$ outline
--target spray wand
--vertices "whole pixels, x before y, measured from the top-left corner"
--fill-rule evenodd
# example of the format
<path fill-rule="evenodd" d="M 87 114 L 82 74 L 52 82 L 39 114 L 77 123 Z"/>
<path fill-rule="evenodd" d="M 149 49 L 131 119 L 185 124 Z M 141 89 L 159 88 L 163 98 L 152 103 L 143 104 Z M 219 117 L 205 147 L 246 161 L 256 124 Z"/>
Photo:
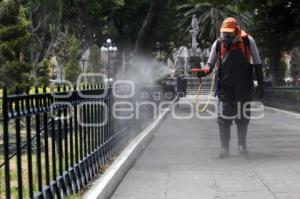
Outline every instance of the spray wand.
<path fill-rule="evenodd" d="M 204 107 L 200 109 L 198 105 L 200 95 L 201 95 L 202 83 L 202 79 L 200 76 L 199 81 L 199 85 L 196 96 L 196 111 L 200 113 L 205 111 L 210 103 L 211 99 L 213 95 L 213 92 L 215 84 L 216 73 L 217 72 L 213 71 L 212 83 L 211 84 L 210 93 L 207 101 L 206 102 Z M 191 71 L 193 73 L 204 72 L 206 75 L 209 71 L 211 69 L 206 67 L 204 68 L 192 68 Z"/>

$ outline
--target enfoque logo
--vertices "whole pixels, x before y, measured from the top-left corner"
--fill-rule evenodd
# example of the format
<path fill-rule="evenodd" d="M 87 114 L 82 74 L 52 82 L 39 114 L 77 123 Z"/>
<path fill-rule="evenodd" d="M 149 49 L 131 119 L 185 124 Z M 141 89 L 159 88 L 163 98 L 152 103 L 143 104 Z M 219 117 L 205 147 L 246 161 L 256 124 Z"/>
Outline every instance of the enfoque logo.
<path fill-rule="evenodd" d="M 170 99 L 173 93 L 167 92 L 163 94 L 157 91 L 153 92 L 145 91 L 139 93 L 140 96 L 137 95 L 134 81 L 124 80 L 117 80 L 111 84 L 112 92 L 112 97 L 119 99 L 109 106 L 108 103 L 104 103 L 103 101 L 84 101 L 77 105 L 77 114 L 74 113 L 74 106 L 71 102 L 63 101 L 54 102 L 51 106 L 50 115 L 57 120 L 64 120 L 76 117 L 79 124 L 84 127 L 97 127 L 106 125 L 109 121 L 110 114 L 115 120 L 130 120 L 134 119 L 139 120 L 144 115 L 146 110 L 148 114 L 152 115 L 155 120 L 161 113 L 167 109 L 170 109 L 171 115 L 174 118 L 180 120 L 188 120 L 195 117 L 202 120 L 208 120 L 220 117 L 227 119 L 243 118 L 255 120 L 263 119 L 264 115 L 264 105 L 260 102 L 254 101 L 256 102 L 237 103 L 233 114 L 229 115 L 222 110 L 223 104 L 215 100 L 210 102 L 207 109 L 201 113 L 197 111 L 197 106 L 202 107 L 206 102 L 206 100 L 200 100 L 196 105 L 195 100 L 180 100 L 171 106 L 173 102 L 169 101 L 164 101 L 161 99 Z M 77 82 L 77 88 L 80 88 L 81 84 L 88 79 L 98 78 L 102 79 L 105 86 L 102 88 L 103 92 L 94 95 L 88 94 L 79 89 L 77 94 L 84 99 L 102 99 L 106 98 L 109 92 L 109 83 L 105 74 L 99 73 L 88 73 L 79 75 Z M 97 110 L 101 110 L 101 120 L 94 120 L 90 121 L 85 118 L 86 116 L 85 112 L 87 107 L 97 107 Z M 54 92 L 54 84 L 51 84 L 51 94 L 54 98 L 61 99 L 66 99 L 71 97 L 73 91 L 67 91 L 62 94 L 58 94 Z M 140 101 L 132 101 L 133 96 L 144 100 Z M 62 107 L 67 110 L 63 114 L 58 112 Z M 71 82 L 63 81 L 64 84 L 72 85 Z M 185 109 L 184 113 L 179 109 Z"/>

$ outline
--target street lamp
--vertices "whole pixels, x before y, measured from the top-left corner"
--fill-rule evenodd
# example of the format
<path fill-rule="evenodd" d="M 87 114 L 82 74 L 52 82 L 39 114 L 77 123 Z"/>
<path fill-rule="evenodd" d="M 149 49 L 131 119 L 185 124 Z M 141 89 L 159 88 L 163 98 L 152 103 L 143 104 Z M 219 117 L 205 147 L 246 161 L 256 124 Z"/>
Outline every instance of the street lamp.
<path fill-rule="evenodd" d="M 114 81 L 113 80 L 110 73 L 111 73 L 111 57 L 115 55 L 116 55 L 117 50 L 118 50 L 116 46 L 113 43 L 112 45 L 112 41 L 111 39 L 107 39 L 106 43 L 103 44 L 101 48 L 101 52 L 103 53 L 107 53 L 108 59 L 107 71 L 108 75 L 108 81 L 110 82 Z"/>

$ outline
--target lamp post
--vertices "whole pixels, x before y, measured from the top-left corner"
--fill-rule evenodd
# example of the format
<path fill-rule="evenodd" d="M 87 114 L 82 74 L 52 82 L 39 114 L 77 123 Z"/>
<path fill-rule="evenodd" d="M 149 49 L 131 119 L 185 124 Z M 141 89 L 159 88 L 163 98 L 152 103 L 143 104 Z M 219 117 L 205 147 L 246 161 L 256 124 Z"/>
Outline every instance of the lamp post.
<path fill-rule="evenodd" d="M 113 44 L 111 39 L 107 39 L 106 43 L 103 44 L 101 48 L 101 52 L 103 53 L 107 53 L 108 62 L 106 63 L 108 63 L 107 68 L 108 81 L 110 82 L 114 81 L 113 80 L 111 76 L 111 57 L 115 55 L 118 49 L 117 48 L 114 44 Z"/>

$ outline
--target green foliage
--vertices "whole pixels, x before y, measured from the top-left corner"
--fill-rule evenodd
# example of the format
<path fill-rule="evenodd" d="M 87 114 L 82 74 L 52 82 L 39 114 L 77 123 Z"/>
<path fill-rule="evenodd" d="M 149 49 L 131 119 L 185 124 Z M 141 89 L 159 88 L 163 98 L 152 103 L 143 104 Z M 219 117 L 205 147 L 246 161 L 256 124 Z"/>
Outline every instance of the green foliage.
<path fill-rule="evenodd" d="M 39 68 L 38 73 L 38 85 L 40 86 L 49 85 L 50 76 L 49 73 L 50 73 L 49 66 L 49 62 L 46 58 L 43 62 L 41 67 Z"/>
<path fill-rule="evenodd" d="M 79 35 L 81 39 L 85 38 L 90 45 L 93 41 L 93 35 L 101 36 L 103 31 L 106 29 L 108 24 L 111 23 L 111 16 L 117 8 L 118 9 L 124 5 L 124 0 L 96 0 L 80 1 L 60 0 L 59 16 L 61 16 L 60 21 L 61 25 L 63 26 L 62 30 L 67 29 L 70 34 L 74 34 Z"/>
<path fill-rule="evenodd" d="M 186 28 L 187 33 L 190 28 L 191 19 L 194 14 L 198 17 L 200 30 L 198 37 L 198 39 L 200 42 L 201 46 L 207 47 L 213 43 L 219 35 L 221 25 L 224 19 L 228 17 L 234 17 L 239 19 L 242 28 L 247 28 L 251 22 L 252 16 L 249 12 L 245 12 L 241 13 L 237 8 L 237 7 L 232 4 L 233 2 L 229 3 L 228 1 L 222 1 L 193 1 L 189 3 L 181 5 L 178 8 L 179 15 L 181 18 L 179 25 Z"/>
<path fill-rule="evenodd" d="M 65 198 L 67 199 L 80 199 L 83 197 L 81 195 L 77 194 L 76 195 L 72 195 Z"/>
<path fill-rule="evenodd" d="M 103 34 L 105 37 L 109 36 L 115 38 L 120 41 L 121 45 L 128 47 L 133 47 L 137 37 L 139 31 L 142 26 L 151 2 L 150 0 L 124 0 L 124 4 L 117 7 L 108 14 L 106 18 L 107 22 L 106 28 L 103 30 Z"/>
<path fill-rule="evenodd" d="M 270 64 L 271 72 L 273 77 L 272 79 L 274 83 L 281 80 L 279 72 L 280 72 L 279 66 L 280 62 L 280 58 L 278 58 L 278 55 L 282 54 L 283 51 L 288 50 L 295 46 L 299 45 L 300 40 L 299 36 L 300 30 L 300 18 L 299 14 L 300 10 L 300 5 L 299 1 L 294 0 L 288 1 L 280 1 L 276 0 L 262 1 L 255 0 L 253 1 L 249 1 L 249 3 L 245 4 L 245 8 L 255 13 L 251 30 L 255 38 L 260 49 L 262 55 L 266 57 L 270 58 Z"/>
<path fill-rule="evenodd" d="M 58 36 L 59 31 L 62 27 L 59 21 L 61 16 L 58 11 L 60 6 L 59 5 L 60 0 L 50 0 L 52 1 L 44 0 L 21 0 L 23 6 L 26 10 L 26 17 L 30 20 L 29 31 L 31 35 L 30 41 L 26 47 L 27 55 L 26 59 L 32 64 L 34 68 L 34 72 L 33 74 L 37 81 L 38 69 L 42 65 L 44 60 L 49 58 L 52 54 L 54 44 Z"/>
<path fill-rule="evenodd" d="M 65 65 L 68 61 L 69 56 L 69 52 L 68 50 L 71 44 L 70 43 L 70 35 L 66 34 L 67 33 L 60 32 L 58 35 L 56 43 L 54 45 L 54 53 L 56 57 L 59 64 L 61 65 Z"/>
<path fill-rule="evenodd" d="M 21 0 L 21 8 L 18 1 L 10 0 L 1 1 L 0 16 L 0 41 L 0 48 L 1 52 L 0 61 L 1 66 L 8 59 L 12 61 L 19 61 L 20 50 L 24 51 L 26 61 L 33 65 L 37 74 L 38 67 L 42 65 L 44 59 L 55 54 L 60 65 L 64 65 L 68 70 L 72 58 L 69 57 L 70 35 L 74 34 L 78 39 L 80 48 L 84 49 L 95 43 L 99 46 L 109 37 L 118 45 L 120 52 L 125 52 L 126 57 L 130 55 L 151 4 L 152 0 L 90 0 L 86 1 L 76 0 Z M 229 16 L 233 16 L 241 20 L 242 27 L 254 35 L 263 56 L 270 58 L 272 65 L 278 65 L 274 67 L 277 72 L 280 59 L 273 61 L 274 49 L 278 50 L 277 55 L 299 44 L 298 36 L 300 24 L 299 6 L 300 2 L 296 0 L 254 0 L 250 1 L 240 0 L 162 0 L 157 18 L 151 26 L 151 31 L 147 37 L 147 48 L 153 52 L 156 41 L 163 43 L 161 50 L 165 55 L 161 59 L 169 56 L 174 46 L 187 45 L 190 41 L 189 31 L 192 15 L 196 14 L 199 19 L 200 30 L 198 41 L 202 47 L 208 47 L 218 36 L 221 23 L 223 19 Z M 92 70 L 98 69 L 96 55 L 91 55 Z M 31 34 L 30 45 L 28 41 L 28 25 Z M 77 64 L 73 58 L 73 66 Z"/>
<path fill-rule="evenodd" d="M 100 62 L 101 56 L 100 58 L 101 53 L 99 47 L 95 44 L 94 44 L 90 47 L 90 51 L 88 59 L 89 71 L 94 73 L 98 73 L 101 72 L 102 67 L 103 67 Z"/>
<path fill-rule="evenodd" d="M 298 33 L 300 33 L 299 27 L 300 23 L 299 19 L 300 5 L 297 1 L 290 1 L 294 3 L 288 8 L 289 3 L 286 1 L 271 0 L 273 1 L 263 2 L 259 1 L 255 8 L 257 13 L 254 18 L 255 25 L 252 29 L 254 32 L 258 42 L 263 46 L 268 53 L 273 50 L 274 47 L 280 48 L 282 50 L 287 50 L 298 44 L 300 40 Z"/>
<path fill-rule="evenodd" d="M 168 55 L 164 52 L 158 52 L 156 53 L 155 54 L 155 59 L 159 61 L 163 61 L 166 60 L 167 56 Z"/>
<path fill-rule="evenodd" d="M 300 77 L 300 47 L 297 47 L 293 48 L 292 52 L 291 65 L 291 76 L 294 78 Z"/>
<path fill-rule="evenodd" d="M 23 62 L 15 61 L 8 61 L 1 65 L 0 72 L 0 77 L 2 86 L 6 86 L 9 88 L 13 88 L 17 86 L 22 90 L 29 86 L 33 84 L 32 78 L 31 80 L 29 71 L 31 71 L 32 67 L 28 64 Z"/>
<path fill-rule="evenodd" d="M 42 63 L 44 59 L 46 59 L 54 53 L 61 65 L 65 65 L 68 61 L 66 56 L 69 45 L 68 43 L 63 43 L 69 35 L 75 34 L 80 42 L 80 46 L 85 48 L 95 41 L 99 43 L 104 31 L 111 22 L 111 15 L 115 9 L 117 9 L 124 5 L 124 0 L 94 0 L 82 1 L 76 0 L 72 1 L 66 0 L 22 0 L 22 4 L 26 9 L 26 17 L 31 21 L 29 30 L 32 35 L 30 42 L 26 49 L 28 52 L 28 58 L 34 67 L 35 71 L 33 74 L 36 78 L 38 68 Z"/>
<path fill-rule="evenodd" d="M 2 86 L 13 87 L 17 86 L 21 88 L 28 86 L 32 82 L 30 79 L 30 73 L 32 68 L 30 64 L 25 63 L 23 50 L 25 45 L 28 41 L 30 35 L 28 31 L 28 27 L 29 23 L 26 19 L 24 10 L 17 1 L 12 0 L 0 1 L 0 83 Z"/>
<path fill-rule="evenodd" d="M 178 12 L 177 7 L 182 4 L 186 2 L 186 0 L 167 0 L 162 10 L 158 16 L 159 21 L 158 22 L 153 29 L 154 32 L 153 37 L 153 42 L 157 42 L 158 41 L 163 44 L 160 47 L 159 51 L 163 52 L 165 53 L 165 57 L 161 56 L 160 60 L 164 61 L 169 55 L 176 46 L 180 46 L 184 43 L 188 43 L 190 39 L 186 30 L 189 25 L 189 24 L 185 27 L 186 26 L 181 26 L 179 22 L 181 20 L 181 16 L 178 16 Z"/>
<path fill-rule="evenodd" d="M 81 71 L 80 70 L 79 64 L 80 56 L 80 45 L 78 40 L 74 34 L 71 38 L 70 42 L 70 46 L 68 50 L 68 54 L 69 60 L 67 64 L 65 66 L 65 79 L 73 83 L 75 83 Z"/>

